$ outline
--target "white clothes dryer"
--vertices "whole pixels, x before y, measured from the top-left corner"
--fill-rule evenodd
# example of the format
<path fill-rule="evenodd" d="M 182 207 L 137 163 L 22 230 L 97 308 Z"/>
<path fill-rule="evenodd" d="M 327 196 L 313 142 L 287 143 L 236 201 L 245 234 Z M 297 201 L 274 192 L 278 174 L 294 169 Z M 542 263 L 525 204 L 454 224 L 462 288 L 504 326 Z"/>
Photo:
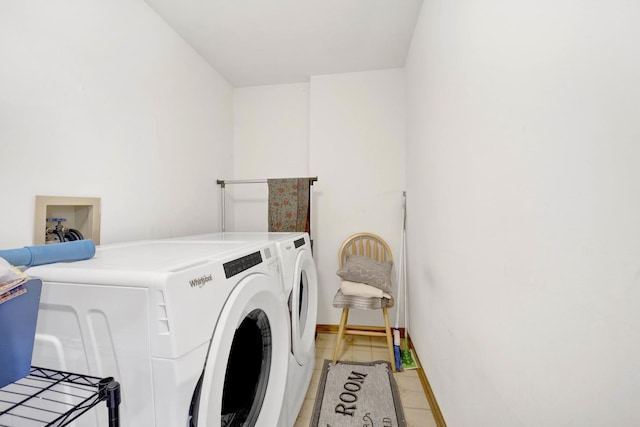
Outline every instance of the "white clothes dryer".
<path fill-rule="evenodd" d="M 123 427 L 177 427 L 288 426 L 287 411 L 284 405 L 287 382 L 289 337 L 288 312 L 283 306 L 277 250 L 273 244 L 214 242 L 186 242 L 159 240 L 100 246 L 92 259 L 73 263 L 61 263 L 32 267 L 25 272 L 44 281 L 33 358 L 33 365 L 97 376 L 114 376 L 122 385 L 120 420 Z M 104 426 L 108 420 L 94 409 L 94 417 L 80 417 L 76 422 L 78 426 Z"/>
<path fill-rule="evenodd" d="M 315 365 L 315 341 L 317 316 L 318 280 L 316 267 L 312 255 L 310 239 L 307 233 L 294 233 L 277 242 L 277 249 L 282 268 L 285 297 L 288 297 L 288 306 L 291 328 L 291 353 L 287 383 L 287 401 L 289 418 L 295 421 L 303 404 L 311 379 Z"/>
<path fill-rule="evenodd" d="M 287 404 L 290 425 L 294 424 L 302 405 L 312 377 L 315 364 L 315 341 L 317 314 L 318 280 L 316 267 L 313 259 L 309 235 L 305 233 L 224 232 L 182 237 L 177 239 L 196 241 L 214 241 L 230 243 L 249 242 L 275 242 L 282 271 L 284 299 L 289 312 L 290 330 L 290 349 L 287 385 Z"/>

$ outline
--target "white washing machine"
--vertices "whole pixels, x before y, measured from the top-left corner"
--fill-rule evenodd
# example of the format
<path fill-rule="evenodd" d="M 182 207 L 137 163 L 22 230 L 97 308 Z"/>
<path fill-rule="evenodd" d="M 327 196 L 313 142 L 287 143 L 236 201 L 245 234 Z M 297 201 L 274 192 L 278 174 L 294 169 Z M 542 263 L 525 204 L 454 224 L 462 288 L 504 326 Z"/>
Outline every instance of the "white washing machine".
<path fill-rule="evenodd" d="M 215 241 L 231 243 L 244 242 L 275 242 L 282 270 L 284 298 L 289 312 L 290 328 L 290 337 L 289 372 L 287 382 L 287 402 L 290 425 L 294 424 L 304 400 L 313 372 L 315 364 L 315 338 L 317 315 L 318 282 L 316 266 L 312 256 L 310 239 L 308 233 L 271 233 L 249 232 L 224 232 L 178 238 L 187 241 Z"/>
<path fill-rule="evenodd" d="M 159 240 L 98 247 L 94 258 L 85 261 L 38 266 L 27 270 L 27 275 L 43 278 L 43 286 L 32 365 L 102 377 L 113 376 L 121 383 L 120 425 L 124 427 L 239 426 L 288 426 L 285 396 L 287 382 L 289 337 L 288 312 L 282 304 L 280 269 L 274 243 L 186 242 Z M 79 417 L 76 425 L 97 426 L 107 425 L 106 414 L 95 408 L 93 417 Z"/>

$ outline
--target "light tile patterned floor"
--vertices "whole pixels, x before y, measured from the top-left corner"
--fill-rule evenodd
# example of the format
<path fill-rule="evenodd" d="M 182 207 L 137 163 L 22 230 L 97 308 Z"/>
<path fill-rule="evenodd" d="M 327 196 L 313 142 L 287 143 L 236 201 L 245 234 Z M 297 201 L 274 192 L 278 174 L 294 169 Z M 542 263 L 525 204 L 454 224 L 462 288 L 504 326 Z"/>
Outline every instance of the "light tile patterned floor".
<path fill-rule="evenodd" d="M 394 374 L 398 386 L 408 427 L 436 427 L 437 425 L 433 416 L 416 370 L 408 370 Z M 316 358 L 315 369 L 308 392 L 294 427 L 309 427 L 322 366 L 325 359 L 332 359 L 336 337 L 335 333 L 319 333 L 316 342 Z M 347 336 L 342 344 L 339 360 L 367 362 L 377 360 L 388 360 L 388 353 L 386 345 L 386 339 L 382 337 Z"/>

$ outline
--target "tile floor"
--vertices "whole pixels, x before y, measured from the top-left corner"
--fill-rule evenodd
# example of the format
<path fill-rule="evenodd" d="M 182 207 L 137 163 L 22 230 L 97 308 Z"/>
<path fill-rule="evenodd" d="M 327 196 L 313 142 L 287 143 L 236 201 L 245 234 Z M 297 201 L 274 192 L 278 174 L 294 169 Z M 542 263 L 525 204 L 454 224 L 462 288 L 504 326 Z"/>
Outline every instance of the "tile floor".
<path fill-rule="evenodd" d="M 394 374 L 398 386 L 408 427 L 438 427 L 433 416 L 416 370 L 408 370 Z M 332 359 L 335 342 L 336 334 L 332 333 L 319 333 L 316 342 L 316 358 L 315 369 L 308 392 L 294 427 L 309 427 L 314 404 L 321 368 L 325 359 Z M 367 362 L 377 360 L 388 360 L 388 351 L 386 345 L 386 339 L 382 337 L 347 336 L 341 347 L 340 360 Z"/>

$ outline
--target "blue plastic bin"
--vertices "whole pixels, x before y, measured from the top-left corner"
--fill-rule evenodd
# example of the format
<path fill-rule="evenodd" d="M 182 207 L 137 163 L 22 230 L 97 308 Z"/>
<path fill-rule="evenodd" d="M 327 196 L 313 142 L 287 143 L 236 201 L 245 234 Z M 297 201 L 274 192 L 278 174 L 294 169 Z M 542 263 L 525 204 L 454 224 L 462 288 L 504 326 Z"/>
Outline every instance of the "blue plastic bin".
<path fill-rule="evenodd" d="M 30 371 L 37 319 L 42 283 L 40 279 L 31 279 L 25 283 L 26 293 L 0 304 L 0 388 L 16 381 L 28 375 Z"/>

